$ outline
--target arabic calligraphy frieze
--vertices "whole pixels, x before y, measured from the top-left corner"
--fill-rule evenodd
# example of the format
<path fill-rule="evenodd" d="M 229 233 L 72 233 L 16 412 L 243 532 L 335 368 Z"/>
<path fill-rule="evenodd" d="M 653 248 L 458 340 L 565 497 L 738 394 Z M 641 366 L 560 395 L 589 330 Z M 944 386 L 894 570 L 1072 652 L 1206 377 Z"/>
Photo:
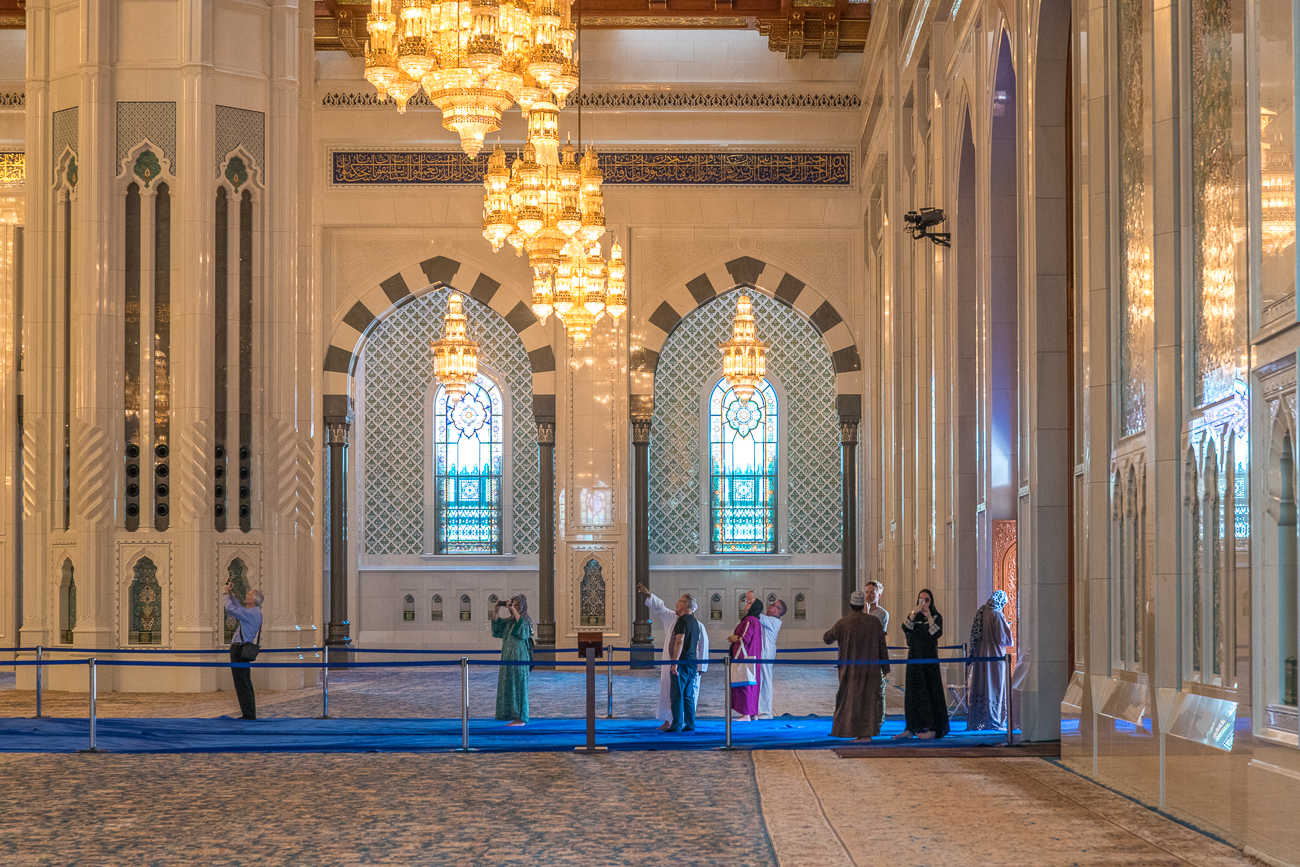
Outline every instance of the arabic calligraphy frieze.
<path fill-rule="evenodd" d="M 25 179 L 25 154 L 20 152 L 6 152 L 0 154 L 0 185 L 21 185 Z"/>
<path fill-rule="evenodd" d="M 621 152 L 600 154 L 606 185 L 658 185 L 681 186 L 724 185 L 848 187 L 853 183 L 851 151 L 803 153 L 799 152 L 756 153 L 750 152 Z M 331 184 L 344 186 L 481 185 L 487 162 L 486 151 L 473 161 L 456 151 L 407 151 L 385 152 L 335 151 L 331 154 Z"/>

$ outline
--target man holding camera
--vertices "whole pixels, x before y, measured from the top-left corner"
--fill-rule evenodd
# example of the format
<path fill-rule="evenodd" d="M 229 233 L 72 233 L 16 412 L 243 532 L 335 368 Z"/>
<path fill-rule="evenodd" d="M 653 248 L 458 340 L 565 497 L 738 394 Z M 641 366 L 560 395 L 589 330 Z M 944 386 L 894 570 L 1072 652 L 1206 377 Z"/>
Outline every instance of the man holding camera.
<path fill-rule="evenodd" d="M 237 621 L 238 625 L 230 644 L 230 659 L 232 663 L 244 662 L 243 646 L 247 643 L 258 646 L 263 620 L 262 604 L 265 596 L 259 591 L 250 588 L 242 604 L 234 598 L 232 582 L 226 582 L 223 606 L 226 612 Z M 243 720 L 256 720 L 256 704 L 250 668 L 232 666 L 231 672 Z"/>

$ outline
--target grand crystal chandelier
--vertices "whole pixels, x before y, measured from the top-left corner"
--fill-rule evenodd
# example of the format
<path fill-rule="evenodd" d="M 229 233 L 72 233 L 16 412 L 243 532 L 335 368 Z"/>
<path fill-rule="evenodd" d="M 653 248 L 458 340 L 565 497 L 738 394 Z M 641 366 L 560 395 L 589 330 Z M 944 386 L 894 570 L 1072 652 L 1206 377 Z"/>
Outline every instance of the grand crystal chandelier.
<path fill-rule="evenodd" d="M 372 0 L 368 21 L 369 38 L 365 58 L 365 76 L 383 96 L 391 98 L 403 114 L 409 100 L 423 88 L 431 102 L 442 111 L 444 127 L 460 134 L 463 151 L 473 159 L 481 150 L 486 133 L 500 129 L 502 113 L 517 102 L 525 113 L 534 103 L 545 102 L 561 108 L 578 83 L 578 64 L 572 46 L 577 33 L 571 23 L 569 0 Z"/>
<path fill-rule="evenodd" d="M 507 166 L 507 154 L 499 143 L 490 156 L 484 182 L 483 234 L 496 252 L 508 241 L 520 255 L 526 253 L 534 275 L 532 311 L 543 322 L 553 313 L 561 320 L 573 345 L 583 347 L 596 323 L 607 314 L 615 321 L 627 311 L 626 269 L 618 243 L 613 243 L 608 264 L 603 258 L 600 242 L 606 230 L 602 188 L 603 174 L 593 145 L 580 158 L 571 141 L 559 148 L 559 104 L 540 98 L 520 107 L 527 115 L 528 140 L 515 160 Z"/>
<path fill-rule="evenodd" d="M 723 354 L 724 379 L 735 392 L 737 400 L 743 404 L 748 403 L 765 376 L 768 345 L 758 339 L 755 319 L 752 312 L 752 305 L 749 295 L 742 293 L 739 297 L 733 323 L 733 338 L 718 345 Z"/>
<path fill-rule="evenodd" d="M 468 338 L 467 331 L 467 318 L 463 311 L 463 299 L 459 293 L 453 292 L 448 297 L 448 310 L 444 317 L 443 338 L 429 342 L 434 355 L 434 372 L 437 379 L 445 388 L 449 405 L 455 406 L 466 393 L 469 385 L 477 378 L 478 343 Z"/>

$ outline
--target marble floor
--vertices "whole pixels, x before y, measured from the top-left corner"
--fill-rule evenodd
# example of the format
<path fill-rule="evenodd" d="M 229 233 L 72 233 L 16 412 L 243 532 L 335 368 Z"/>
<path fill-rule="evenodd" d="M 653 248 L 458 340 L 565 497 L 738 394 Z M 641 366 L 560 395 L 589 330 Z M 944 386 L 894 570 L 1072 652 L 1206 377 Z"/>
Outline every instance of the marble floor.
<path fill-rule="evenodd" d="M 743 753 L 506 754 L 0 755 L 0 866 L 171 865 L 483 865 L 727 865 L 731 867 L 866 867 L 870 865 L 1196 865 L 1204 867 L 1257 864 L 1229 847 L 1041 759 L 842 759 L 827 751 Z"/>

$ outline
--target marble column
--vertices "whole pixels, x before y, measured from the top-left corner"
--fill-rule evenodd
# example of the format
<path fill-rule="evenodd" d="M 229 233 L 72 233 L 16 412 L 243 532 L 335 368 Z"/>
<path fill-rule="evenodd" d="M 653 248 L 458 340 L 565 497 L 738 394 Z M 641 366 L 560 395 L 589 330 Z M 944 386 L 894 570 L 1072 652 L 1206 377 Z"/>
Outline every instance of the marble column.
<path fill-rule="evenodd" d="M 329 449 L 330 513 L 330 619 L 327 625 L 326 645 L 347 647 L 351 640 L 348 616 L 348 556 L 344 530 L 346 525 L 346 492 L 345 463 L 352 416 L 343 417 L 326 417 L 327 443 Z"/>
<path fill-rule="evenodd" d="M 633 575 L 633 591 L 638 583 L 650 588 L 649 565 L 648 451 L 650 440 L 651 421 L 650 417 L 632 417 L 634 460 L 634 476 L 633 523 L 635 557 Z M 650 620 L 645 596 L 637 591 L 631 646 L 652 651 L 653 645 Z M 645 654 L 648 659 L 653 652 Z M 634 651 L 634 658 L 640 654 Z"/>
<path fill-rule="evenodd" d="M 538 558 L 538 580 L 539 598 L 538 603 L 537 652 L 553 651 L 556 644 L 554 543 L 555 527 L 554 502 L 555 497 L 554 482 L 555 418 L 537 417 L 536 422 L 540 467 L 539 514 L 540 532 Z"/>
<path fill-rule="evenodd" d="M 841 573 L 842 614 L 848 615 L 850 595 L 857 589 L 857 486 L 856 453 L 858 442 L 859 416 L 840 416 L 842 472 L 842 514 Z"/>

